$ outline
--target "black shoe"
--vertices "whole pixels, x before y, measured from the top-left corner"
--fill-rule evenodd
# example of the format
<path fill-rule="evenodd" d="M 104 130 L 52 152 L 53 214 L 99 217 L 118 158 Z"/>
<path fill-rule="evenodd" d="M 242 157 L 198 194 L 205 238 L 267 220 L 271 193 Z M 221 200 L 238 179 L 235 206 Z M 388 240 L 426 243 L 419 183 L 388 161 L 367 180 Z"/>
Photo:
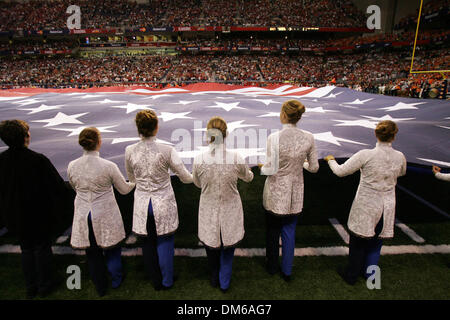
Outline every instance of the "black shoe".
<path fill-rule="evenodd" d="M 339 268 L 337 271 L 338 274 L 347 284 L 352 286 L 356 284 L 357 280 L 357 279 L 354 280 L 350 280 L 347 275 L 346 272 L 346 270 L 342 268 Z"/>
<path fill-rule="evenodd" d="M 101 297 L 102 297 L 106 295 L 106 288 L 104 289 L 97 290 L 97 292 L 100 298 Z"/>
<path fill-rule="evenodd" d="M 291 275 L 287 275 L 282 272 L 281 275 L 282 273 L 282 277 L 284 281 L 289 283 L 289 281 L 290 283 L 292 279 Z"/>
<path fill-rule="evenodd" d="M 280 272 L 281 269 L 278 267 L 269 267 L 269 265 L 266 265 L 266 270 L 270 275 L 274 275 Z"/>
<path fill-rule="evenodd" d="M 220 288 L 221 292 L 224 293 L 224 294 L 228 292 L 229 288 L 229 287 L 225 289 Z"/>
<path fill-rule="evenodd" d="M 126 274 L 123 274 L 122 277 L 121 281 L 118 286 L 114 287 L 112 285 L 112 289 L 117 289 L 121 287 L 126 277 Z"/>
<path fill-rule="evenodd" d="M 26 298 L 28 299 L 32 299 L 36 297 L 38 293 L 38 292 L 37 288 L 31 288 L 33 289 L 28 289 L 26 293 Z"/>

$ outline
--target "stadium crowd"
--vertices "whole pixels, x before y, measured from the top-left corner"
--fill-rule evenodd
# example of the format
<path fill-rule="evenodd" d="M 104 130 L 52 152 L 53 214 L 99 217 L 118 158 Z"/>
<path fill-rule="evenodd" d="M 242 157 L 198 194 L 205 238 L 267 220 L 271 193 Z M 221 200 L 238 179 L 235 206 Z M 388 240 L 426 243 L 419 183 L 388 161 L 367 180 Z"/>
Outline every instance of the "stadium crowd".
<path fill-rule="evenodd" d="M 158 56 L 152 55 L 139 57 L 123 56 L 96 57 L 92 58 L 58 57 L 42 59 L 3 59 L 0 65 L 0 85 L 5 88 L 25 86 L 55 87 L 78 86 L 103 86 L 115 84 L 140 83 L 155 86 L 168 85 L 177 86 L 194 82 L 212 81 L 216 82 L 264 85 L 270 83 L 282 83 L 286 82 L 317 87 L 329 84 L 342 85 L 365 91 L 389 94 L 416 95 L 418 88 L 425 84 L 432 87 L 441 85 L 441 75 L 435 74 L 409 77 L 410 51 L 405 51 L 374 51 L 346 54 L 313 55 L 309 54 L 287 55 L 264 54 L 222 55 L 200 55 Z M 414 70 L 450 70 L 450 49 L 436 49 L 434 50 L 417 50 L 415 58 Z"/>
<path fill-rule="evenodd" d="M 433 0 L 424 3 L 422 9 L 421 20 L 424 17 L 430 17 L 432 21 L 433 17 L 435 17 L 438 19 L 447 20 L 447 24 L 450 12 L 449 7 L 450 9 L 450 0 Z M 397 29 L 409 29 L 414 28 L 417 24 L 417 19 L 419 12 L 418 8 L 414 14 L 410 14 L 402 18 L 399 22 L 395 27 Z"/>
<path fill-rule="evenodd" d="M 264 0 L 229 1 L 215 0 L 176 0 L 172 1 L 154 0 L 141 4 L 126 0 L 99 0 L 94 2 L 87 0 L 77 0 L 76 3 L 80 8 L 82 15 L 81 28 L 133 27 L 152 26 L 247 26 L 251 25 L 266 26 L 280 25 L 291 26 L 303 26 L 346 27 L 365 26 L 365 15 L 348 0 L 280 0 L 276 1 Z M 67 7 L 73 4 L 70 0 L 50 1 L 41 1 L 34 0 L 26 2 L 0 2 L 0 30 L 45 30 L 65 29 L 68 16 L 66 12 Z"/>

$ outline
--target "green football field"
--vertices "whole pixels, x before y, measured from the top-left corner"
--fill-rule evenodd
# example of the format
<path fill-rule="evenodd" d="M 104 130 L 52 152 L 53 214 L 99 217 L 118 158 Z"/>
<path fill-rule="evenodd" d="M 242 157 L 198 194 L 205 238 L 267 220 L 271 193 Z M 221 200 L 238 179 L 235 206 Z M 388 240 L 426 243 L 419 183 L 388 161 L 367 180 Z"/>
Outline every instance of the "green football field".
<path fill-rule="evenodd" d="M 254 167 L 255 179 L 250 183 L 238 183 L 244 209 L 246 234 L 243 242 L 239 245 L 234 262 L 231 289 L 225 294 L 209 286 L 207 262 L 197 237 L 197 214 L 200 192 L 193 184 L 184 185 L 175 177 L 172 181 L 178 204 L 180 225 L 175 237 L 175 248 L 188 250 L 177 250 L 175 261 L 175 272 L 178 278 L 173 289 L 163 292 L 155 291 L 145 277 L 141 255 L 134 256 L 140 240 L 124 243 L 124 267 L 126 278 L 122 286 L 117 290 L 110 289 L 104 299 L 450 299 L 450 184 L 436 179 L 424 167 L 415 166 L 403 177 L 398 180 L 397 197 L 397 222 L 394 239 L 384 241 L 383 254 L 380 261 L 381 277 L 381 290 L 369 290 L 362 279 L 353 287 L 346 285 L 336 273 L 336 269 L 347 262 L 345 235 L 348 231 L 346 225 L 348 214 L 359 180 L 359 173 L 345 178 L 339 178 L 333 175 L 326 164 L 322 162 L 318 174 L 305 173 L 305 200 L 303 212 L 299 218 L 296 234 L 296 256 L 293 271 L 293 281 L 287 284 L 277 275 L 271 276 L 266 273 L 264 267 L 264 250 L 265 222 L 262 206 L 262 194 L 265 177 L 259 175 Z M 81 254 L 58 254 L 70 248 L 68 229 L 71 225 L 73 213 L 69 204 L 67 211 L 61 213 L 60 219 L 55 222 L 54 242 L 55 264 L 61 283 L 47 299 L 98 299 L 97 295 L 89 278 L 85 256 Z M 9 252 L 17 250 L 17 239 L 7 231 L 0 239 L 0 300 L 26 298 L 19 254 Z M 82 272 L 82 288 L 78 290 L 68 290 L 65 283 L 66 270 L 69 265 L 79 265 Z M 132 211 L 132 193 L 126 196 L 116 194 L 123 216 L 127 233 L 131 233 Z"/>

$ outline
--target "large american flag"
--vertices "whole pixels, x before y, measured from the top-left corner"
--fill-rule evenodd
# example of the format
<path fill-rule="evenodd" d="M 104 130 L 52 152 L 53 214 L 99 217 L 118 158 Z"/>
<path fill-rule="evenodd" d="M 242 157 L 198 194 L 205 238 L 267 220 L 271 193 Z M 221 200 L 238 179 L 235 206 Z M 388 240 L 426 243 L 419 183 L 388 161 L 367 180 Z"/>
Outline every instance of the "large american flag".
<path fill-rule="evenodd" d="M 78 143 L 78 135 L 84 127 L 96 126 L 102 133 L 103 144 L 100 153 L 103 158 L 113 161 L 124 171 L 124 151 L 126 146 L 139 140 L 133 117 L 140 110 L 153 108 L 160 120 L 157 137 L 160 142 L 174 146 L 179 152 L 187 167 L 191 168 L 193 157 L 206 147 L 205 128 L 208 121 L 212 116 L 222 116 L 227 122 L 230 135 L 227 139 L 228 148 L 235 149 L 245 157 L 250 166 L 264 161 L 266 139 L 269 134 L 281 128 L 279 115 L 282 103 L 290 99 L 297 99 L 306 106 L 306 112 L 297 126 L 314 134 L 319 158 L 330 154 L 345 159 L 363 148 L 374 148 L 376 141 L 373 130 L 379 121 L 387 119 L 395 121 L 399 127 L 399 132 L 393 146 L 404 153 L 408 162 L 450 167 L 450 101 L 428 100 L 392 97 L 359 92 L 345 88 L 330 86 L 321 88 L 299 87 L 291 85 L 281 85 L 266 87 L 237 86 L 209 83 L 199 83 L 180 88 L 152 89 L 145 87 L 117 87 L 81 89 L 47 89 L 27 88 L 0 91 L 0 120 L 11 119 L 21 119 L 30 123 L 31 141 L 30 148 L 46 155 L 65 179 L 68 162 L 82 155 L 82 150 Z M 0 152 L 7 148 L 0 141 Z"/>

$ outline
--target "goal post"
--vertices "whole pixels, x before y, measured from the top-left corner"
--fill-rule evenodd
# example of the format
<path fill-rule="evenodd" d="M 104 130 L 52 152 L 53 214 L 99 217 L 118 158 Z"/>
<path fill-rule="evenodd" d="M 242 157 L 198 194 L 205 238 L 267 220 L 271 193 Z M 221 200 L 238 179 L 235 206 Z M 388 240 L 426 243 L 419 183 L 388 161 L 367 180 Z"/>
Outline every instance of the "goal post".
<path fill-rule="evenodd" d="M 414 41 L 413 52 L 411 62 L 410 70 L 410 74 L 419 74 L 436 73 L 440 73 L 444 79 L 446 78 L 444 74 L 450 72 L 450 70 L 434 70 L 418 71 L 414 71 L 413 69 L 415 54 L 417 41 L 419 30 L 421 16 L 422 12 L 423 2 L 425 0 L 420 0 L 420 5 L 418 17 L 417 22 L 415 37 Z"/>

